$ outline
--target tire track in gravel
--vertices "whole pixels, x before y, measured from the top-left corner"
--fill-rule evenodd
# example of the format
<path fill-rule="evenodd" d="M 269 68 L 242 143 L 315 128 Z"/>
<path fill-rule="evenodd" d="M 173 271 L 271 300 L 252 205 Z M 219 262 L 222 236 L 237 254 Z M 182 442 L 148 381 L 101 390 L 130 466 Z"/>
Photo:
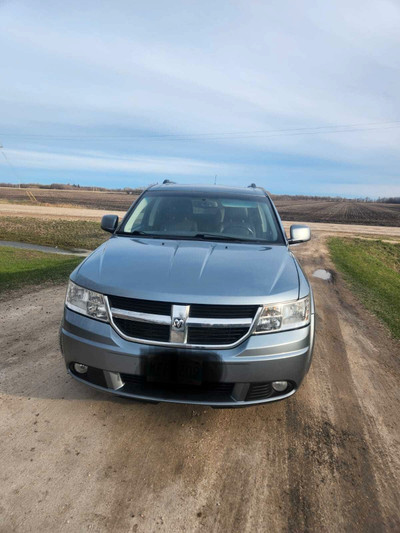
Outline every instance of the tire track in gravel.
<path fill-rule="evenodd" d="M 18 294 L 0 302 L 0 444 L 0 531 L 122 531 L 153 532 L 306 531 L 394 531 L 400 529 L 399 507 L 399 381 L 400 375 L 399 344 L 390 339 L 384 326 L 362 309 L 338 276 L 335 284 L 309 277 L 314 288 L 318 314 L 318 333 L 311 370 L 298 393 L 286 401 L 247 409 L 225 410 L 166 404 L 142 404 L 98 393 L 68 377 L 58 350 L 57 334 L 65 288 L 49 286 Z M 310 243 L 293 249 L 310 277 L 315 268 L 332 268 L 323 239 L 318 233 Z"/>

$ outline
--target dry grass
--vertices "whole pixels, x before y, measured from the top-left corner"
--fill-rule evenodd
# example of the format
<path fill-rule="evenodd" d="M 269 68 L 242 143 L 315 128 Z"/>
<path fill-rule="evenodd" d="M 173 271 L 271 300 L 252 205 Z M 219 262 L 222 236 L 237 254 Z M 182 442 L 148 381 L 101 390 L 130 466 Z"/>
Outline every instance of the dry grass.
<path fill-rule="evenodd" d="M 102 231 L 98 222 L 86 221 L 74 221 L 58 219 L 51 220 L 27 217 L 0 217 L 0 240 L 39 244 L 42 245 L 55 246 L 66 249 L 94 249 L 107 239 L 109 234 Z"/>

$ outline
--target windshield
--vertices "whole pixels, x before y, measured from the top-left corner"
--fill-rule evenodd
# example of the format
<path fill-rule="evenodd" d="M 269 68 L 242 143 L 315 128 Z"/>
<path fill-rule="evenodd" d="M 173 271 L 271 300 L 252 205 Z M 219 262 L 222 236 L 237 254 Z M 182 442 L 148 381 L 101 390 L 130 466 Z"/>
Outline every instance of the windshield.
<path fill-rule="evenodd" d="M 283 243 L 283 236 L 268 198 L 264 196 L 242 195 L 236 195 L 202 194 L 160 191 L 148 191 L 139 201 L 124 222 L 118 233 L 154 237 L 182 239 L 196 239 L 249 242 Z"/>

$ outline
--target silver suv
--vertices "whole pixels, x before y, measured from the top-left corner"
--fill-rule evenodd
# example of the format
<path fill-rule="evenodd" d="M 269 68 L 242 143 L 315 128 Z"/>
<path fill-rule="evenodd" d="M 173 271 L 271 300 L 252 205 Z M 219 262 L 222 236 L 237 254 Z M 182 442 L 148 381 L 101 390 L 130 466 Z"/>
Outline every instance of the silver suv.
<path fill-rule="evenodd" d="M 314 303 L 310 285 L 288 246 L 310 240 L 310 230 L 307 226 L 292 225 L 288 240 L 275 207 L 267 193 L 254 185 L 247 188 L 178 185 L 165 182 L 148 189 L 137 199 L 120 223 L 115 215 L 104 215 L 101 227 L 113 235 L 74 270 L 69 281 L 60 336 L 61 346 L 68 372 L 76 379 L 93 387 L 122 396 L 144 400 L 211 405 L 215 407 L 246 406 L 290 397 L 299 387 L 310 366 L 314 341 Z"/>

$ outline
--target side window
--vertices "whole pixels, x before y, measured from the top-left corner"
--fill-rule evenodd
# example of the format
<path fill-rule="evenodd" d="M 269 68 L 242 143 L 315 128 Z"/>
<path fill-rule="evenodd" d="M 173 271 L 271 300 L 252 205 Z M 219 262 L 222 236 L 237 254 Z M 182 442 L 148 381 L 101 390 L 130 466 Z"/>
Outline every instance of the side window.
<path fill-rule="evenodd" d="M 270 209 L 265 209 L 266 223 L 267 238 L 274 242 L 278 241 L 278 233 L 276 225 L 274 220 L 273 215 Z"/>
<path fill-rule="evenodd" d="M 150 210 L 147 222 L 147 226 L 149 229 L 153 229 L 155 225 L 155 221 L 157 213 L 160 203 L 162 199 L 160 198 L 156 198 L 151 207 Z"/>
<path fill-rule="evenodd" d="M 142 223 L 145 213 L 151 201 L 148 197 L 144 197 L 136 208 L 127 222 L 124 229 L 125 232 L 131 232 L 138 228 Z"/>
<path fill-rule="evenodd" d="M 259 203 L 258 206 L 258 210 L 259 216 L 261 220 L 261 230 L 264 235 L 267 233 L 267 226 L 266 215 L 262 207 L 262 204 Z"/>
<path fill-rule="evenodd" d="M 259 211 L 258 206 L 256 203 L 256 206 L 251 208 L 247 209 L 249 221 L 255 232 L 255 236 L 258 238 L 263 238 L 264 234 L 265 236 L 265 231 L 263 231 L 262 222 L 260 215 L 260 209 Z"/>

